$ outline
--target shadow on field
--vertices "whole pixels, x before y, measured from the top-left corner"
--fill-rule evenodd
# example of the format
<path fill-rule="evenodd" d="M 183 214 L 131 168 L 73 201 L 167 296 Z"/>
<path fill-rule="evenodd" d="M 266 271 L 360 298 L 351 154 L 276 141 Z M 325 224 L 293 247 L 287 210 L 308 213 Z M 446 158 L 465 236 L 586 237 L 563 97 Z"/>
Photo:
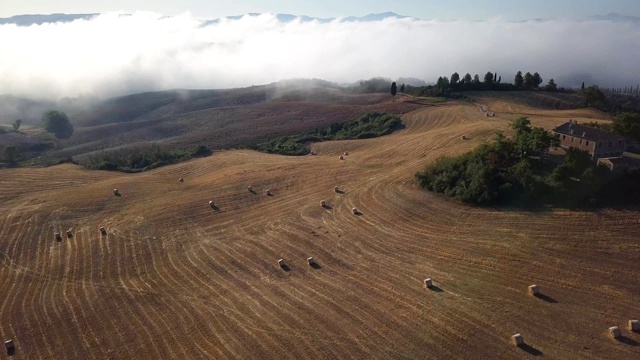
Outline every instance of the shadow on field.
<path fill-rule="evenodd" d="M 535 348 L 527 344 L 522 344 L 517 346 L 524 351 L 534 356 L 539 356 L 543 354 L 542 352 Z"/>
<path fill-rule="evenodd" d="M 210 206 L 213 210 L 217 212 L 221 210 L 220 209 L 217 205 L 213 204 L 210 205 Z"/>
<path fill-rule="evenodd" d="M 327 209 L 329 210 L 334 209 L 329 205 L 326 204 L 321 206 L 325 209 Z"/>
<path fill-rule="evenodd" d="M 344 194 L 346 193 L 342 190 L 336 190 L 335 192 L 339 194 Z"/>
<path fill-rule="evenodd" d="M 640 343 L 628 337 L 624 336 L 620 336 L 617 340 L 622 343 L 627 345 L 634 346 L 639 346 L 640 344 Z"/>
<path fill-rule="evenodd" d="M 440 293 L 444 292 L 444 290 L 436 285 L 432 285 L 432 286 L 428 288 L 430 290 L 434 292 Z"/>
<path fill-rule="evenodd" d="M 281 268 L 286 272 L 292 271 L 291 270 L 291 269 L 289 265 L 283 264 L 285 265 L 281 265 Z"/>
<path fill-rule="evenodd" d="M 321 269 L 322 267 L 322 266 L 318 264 L 318 263 L 314 261 L 312 264 L 309 265 L 314 269 Z"/>
<path fill-rule="evenodd" d="M 546 302 L 551 303 L 557 303 L 559 302 L 555 299 L 549 296 L 539 293 L 534 295 L 535 297 L 540 299 Z"/>

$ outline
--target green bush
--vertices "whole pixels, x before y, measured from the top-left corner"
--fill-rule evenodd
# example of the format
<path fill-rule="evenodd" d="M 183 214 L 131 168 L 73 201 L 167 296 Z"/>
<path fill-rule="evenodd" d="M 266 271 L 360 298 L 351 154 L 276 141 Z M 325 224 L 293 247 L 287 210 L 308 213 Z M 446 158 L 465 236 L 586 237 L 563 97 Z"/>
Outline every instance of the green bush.
<path fill-rule="evenodd" d="M 192 151 L 186 151 L 163 148 L 154 144 L 154 145 L 108 151 L 102 152 L 101 154 L 90 156 L 88 160 L 88 167 L 93 169 L 113 171 L 132 172 L 140 172 L 183 161 L 196 157 L 209 155 L 212 152 L 206 146 L 200 145 Z"/>
<path fill-rule="evenodd" d="M 384 113 L 372 112 L 357 119 L 343 123 L 334 123 L 325 128 L 318 129 L 301 134 L 284 136 L 252 146 L 253 149 L 264 152 L 286 155 L 305 155 L 309 153 L 308 143 L 336 140 L 359 139 L 364 139 L 377 137 L 389 134 L 398 129 L 403 128 L 403 123 L 398 117 Z"/>

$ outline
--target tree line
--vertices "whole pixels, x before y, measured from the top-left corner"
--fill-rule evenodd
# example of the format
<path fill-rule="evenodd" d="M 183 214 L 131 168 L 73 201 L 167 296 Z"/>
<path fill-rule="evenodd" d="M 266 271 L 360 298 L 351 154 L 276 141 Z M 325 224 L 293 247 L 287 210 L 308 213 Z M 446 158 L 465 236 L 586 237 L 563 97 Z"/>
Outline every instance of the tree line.
<path fill-rule="evenodd" d="M 440 76 L 434 85 L 419 87 L 406 86 L 405 91 L 409 94 L 419 96 L 450 96 L 453 92 L 472 91 L 485 91 L 489 90 L 502 91 L 529 90 L 540 90 L 553 92 L 565 90 L 559 89 L 554 79 L 549 79 L 546 85 L 542 86 L 543 80 L 541 76 L 538 72 L 531 73 L 527 72 L 523 75 L 522 71 L 517 72 L 512 83 L 502 81 L 502 75 L 489 71 L 481 78 L 479 74 L 472 75 L 467 72 L 463 77 L 455 71 L 450 77 L 444 76 Z"/>

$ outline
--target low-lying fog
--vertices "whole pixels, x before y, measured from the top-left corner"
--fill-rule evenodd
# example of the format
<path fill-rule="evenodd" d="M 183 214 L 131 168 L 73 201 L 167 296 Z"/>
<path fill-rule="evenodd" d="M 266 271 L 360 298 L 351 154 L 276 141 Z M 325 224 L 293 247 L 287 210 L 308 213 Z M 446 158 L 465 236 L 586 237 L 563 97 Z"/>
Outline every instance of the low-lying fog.
<path fill-rule="evenodd" d="M 423 20 L 391 18 L 375 22 L 279 22 L 274 15 L 246 16 L 238 20 L 225 20 L 208 24 L 188 14 L 166 18 L 156 13 L 140 12 L 129 15 L 114 13 L 100 15 L 89 20 L 27 26 L 0 25 L 0 93 L 49 100 L 78 96 L 107 97 L 145 91 L 178 88 L 227 88 L 263 84 L 289 78 L 318 78 L 343 83 L 379 76 L 391 78 L 414 77 L 433 82 L 440 75 L 450 76 L 452 72 L 480 74 L 481 79 L 487 71 L 498 72 L 504 82 L 512 82 L 516 70 L 539 72 L 545 83 L 553 77 L 560 86 L 577 86 L 583 81 L 608 86 L 631 86 L 640 82 L 637 65 L 640 58 L 640 24 L 631 22 L 555 20 L 520 22 L 493 20 L 480 22 Z"/>

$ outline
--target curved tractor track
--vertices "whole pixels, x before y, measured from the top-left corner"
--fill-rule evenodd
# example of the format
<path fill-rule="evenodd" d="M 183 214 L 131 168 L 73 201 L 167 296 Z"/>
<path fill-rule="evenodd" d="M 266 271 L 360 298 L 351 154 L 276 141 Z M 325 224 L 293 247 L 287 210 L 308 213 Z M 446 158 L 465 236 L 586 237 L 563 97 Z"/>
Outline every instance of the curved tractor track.
<path fill-rule="evenodd" d="M 471 150 L 519 114 L 507 112 L 509 104 L 487 102 L 497 117 L 484 117 L 473 104 L 446 103 L 405 114 L 406 129 L 379 139 L 320 143 L 313 146 L 316 156 L 289 157 L 234 150 L 136 175 L 88 171 L 68 164 L 44 169 L 2 170 L 0 181 L 0 337 L 16 342 L 16 359 L 125 359 L 170 358 L 197 359 L 260 359 L 467 358 L 512 359 L 541 355 L 548 358 L 612 359 L 640 357 L 640 335 L 624 330 L 624 342 L 607 338 L 607 328 L 638 317 L 640 294 L 640 217 L 637 212 L 606 210 L 595 212 L 552 211 L 535 213 L 467 207 L 418 189 L 412 175 L 437 157 Z M 587 111 L 555 112 L 518 107 L 538 125 L 550 127 L 570 117 L 597 118 L 598 114 Z M 510 335 L 521 333 L 529 346 L 521 349 L 510 344 Z M 545 298 L 528 296 L 527 285 L 540 284 Z M 437 287 L 427 291 L 422 280 L 430 276 Z M 281 258 L 290 266 L 286 272 L 276 264 Z M 306 263 L 310 255 L 318 262 L 314 268 Z M 55 241 L 53 232 L 62 232 L 63 241 Z M 101 236 L 98 227 L 104 226 L 109 234 Z M 121 196 L 113 196 L 113 188 L 119 188 Z"/>

